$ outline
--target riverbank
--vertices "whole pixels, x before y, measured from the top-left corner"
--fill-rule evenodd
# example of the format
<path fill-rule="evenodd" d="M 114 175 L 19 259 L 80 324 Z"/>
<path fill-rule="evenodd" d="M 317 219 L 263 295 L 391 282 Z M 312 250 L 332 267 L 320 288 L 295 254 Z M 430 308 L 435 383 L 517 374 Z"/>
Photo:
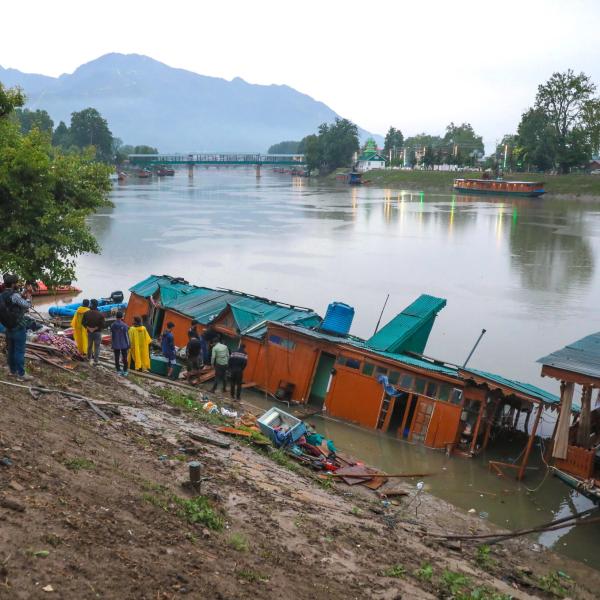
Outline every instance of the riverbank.
<path fill-rule="evenodd" d="M 484 533 L 496 530 L 487 522 L 425 493 L 419 506 L 414 501 L 416 479 L 393 485 L 409 495 L 387 507 L 374 492 L 324 480 L 278 453 L 268 453 L 215 432 L 216 421 L 193 409 L 194 400 L 206 395 L 223 406 L 224 396 L 186 391 L 135 376 L 124 380 L 106 368 L 78 364 L 69 372 L 35 361 L 28 366 L 38 386 L 87 396 L 110 418 L 106 422 L 85 403 L 55 393 L 38 396 L 35 391 L 0 382 L 1 444 L 9 464 L 0 465 L 0 598 L 173 598 L 186 594 L 193 598 L 254 599 L 275 593 L 300 599 L 427 598 L 495 599 L 568 596 L 583 599 L 598 597 L 600 573 L 535 546 L 526 538 L 479 548 L 472 543 L 440 542 L 430 535 L 436 532 Z M 199 497 L 181 485 L 188 479 L 187 460 L 201 460 L 206 478 Z M 193 440 L 189 434 L 230 442 L 229 449 Z M 0 370 L 0 380 L 7 381 L 5 368 Z"/>
<path fill-rule="evenodd" d="M 364 174 L 363 179 L 368 180 L 371 185 L 400 189 L 424 191 L 438 191 L 451 193 L 454 179 L 458 177 L 471 178 L 481 178 L 481 172 L 459 172 L 412 170 L 372 170 Z M 525 173 L 505 174 L 506 179 L 525 181 L 544 181 L 547 194 L 575 197 L 600 197 L 600 175 L 575 174 L 563 175 L 533 174 Z M 329 177 L 335 180 L 335 175 Z"/>

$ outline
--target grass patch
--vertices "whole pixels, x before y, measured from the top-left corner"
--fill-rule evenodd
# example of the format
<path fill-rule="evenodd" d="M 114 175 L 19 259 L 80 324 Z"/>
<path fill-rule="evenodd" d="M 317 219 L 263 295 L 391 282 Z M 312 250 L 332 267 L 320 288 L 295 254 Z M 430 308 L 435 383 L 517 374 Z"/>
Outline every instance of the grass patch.
<path fill-rule="evenodd" d="M 249 569 L 243 569 L 236 572 L 239 578 L 245 581 L 253 583 L 260 582 L 268 582 L 269 578 L 268 576 L 256 571 Z"/>
<path fill-rule="evenodd" d="M 420 568 L 415 571 L 415 575 L 419 580 L 424 581 L 431 581 L 433 578 L 433 566 L 429 563 L 424 563 Z"/>
<path fill-rule="evenodd" d="M 478 547 L 477 552 L 475 558 L 475 562 L 482 568 L 486 569 L 490 568 L 495 565 L 496 561 L 491 557 L 491 547 L 487 545 L 482 545 Z"/>
<path fill-rule="evenodd" d="M 565 582 L 571 578 L 564 574 L 562 575 L 558 572 L 554 572 L 538 578 L 538 584 L 539 588 L 559 598 L 563 598 L 567 595 L 568 591 L 567 587 L 565 587 Z"/>
<path fill-rule="evenodd" d="M 73 471 L 86 470 L 93 470 L 95 467 L 95 463 L 88 459 L 79 457 L 65 460 L 64 463 L 65 467 Z"/>
<path fill-rule="evenodd" d="M 268 455 L 274 462 L 283 467 L 284 467 L 293 472 L 298 472 L 299 468 L 298 464 L 292 460 L 286 452 L 282 449 L 278 449 Z"/>
<path fill-rule="evenodd" d="M 359 507 L 355 506 L 353 506 L 351 510 L 351 513 L 356 516 L 361 516 L 363 511 Z"/>
<path fill-rule="evenodd" d="M 172 513 L 191 524 L 196 524 L 205 526 L 212 530 L 219 531 L 223 529 L 224 525 L 224 519 L 212 505 L 208 498 L 204 496 L 197 496 L 193 498 L 187 499 L 182 498 L 173 494 L 166 494 L 165 489 L 158 485 L 157 493 L 146 492 L 142 495 L 142 499 L 168 513 Z"/>
<path fill-rule="evenodd" d="M 452 595 L 457 597 L 462 594 L 470 592 L 471 581 L 467 576 L 461 573 L 445 570 L 442 575 L 441 582 L 446 591 Z"/>
<path fill-rule="evenodd" d="M 319 486 L 328 491 L 330 491 L 334 488 L 333 479 L 329 477 L 325 478 L 318 477 L 316 480 Z"/>
<path fill-rule="evenodd" d="M 233 533 L 229 539 L 229 545 L 235 550 L 239 552 L 244 552 L 248 551 L 249 547 L 248 541 L 244 535 L 240 533 Z"/>
<path fill-rule="evenodd" d="M 403 578 L 406 574 L 406 570 L 401 564 L 397 564 L 390 567 L 384 572 L 384 576 L 388 577 L 399 578 Z"/>
<path fill-rule="evenodd" d="M 203 422 L 209 424 L 217 426 L 229 423 L 230 420 L 219 413 L 209 413 L 203 410 L 203 404 L 197 400 L 190 394 L 169 388 L 163 387 L 155 392 L 170 405 L 181 409 Z"/>
<path fill-rule="evenodd" d="M 445 570 L 442 575 L 441 582 L 442 589 L 445 593 L 450 595 L 453 600 L 511 600 L 512 596 L 507 594 L 500 593 L 486 586 L 481 586 L 473 587 L 470 578 L 461 573 Z"/>

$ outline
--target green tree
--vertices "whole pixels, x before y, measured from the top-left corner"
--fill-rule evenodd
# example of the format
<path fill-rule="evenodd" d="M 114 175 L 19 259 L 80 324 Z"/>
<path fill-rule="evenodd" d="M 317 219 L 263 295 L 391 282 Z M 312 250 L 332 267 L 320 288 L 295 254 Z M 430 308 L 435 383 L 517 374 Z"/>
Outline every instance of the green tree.
<path fill-rule="evenodd" d="M 445 135 L 443 139 L 443 144 L 450 149 L 456 146 L 459 150 L 454 150 L 455 158 L 458 151 L 462 159 L 462 163 L 455 162 L 458 164 L 463 164 L 471 161 L 484 154 L 484 146 L 482 137 L 477 135 L 472 127 L 469 123 L 464 123 L 458 126 L 452 122 L 447 126 Z"/>
<path fill-rule="evenodd" d="M 47 111 L 43 110 L 39 110 L 32 111 L 26 108 L 25 109 L 17 108 L 13 114 L 19 124 L 21 132 L 25 134 L 36 128 L 48 134 L 52 134 L 54 123 Z"/>
<path fill-rule="evenodd" d="M 347 167 L 351 165 L 353 154 L 359 150 L 359 146 L 358 129 L 356 125 L 347 119 L 336 118 L 335 122 L 329 125 L 324 123 L 319 127 L 319 147 L 321 160 L 321 164 L 319 168 L 325 172 L 330 172 L 340 167 Z"/>
<path fill-rule="evenodd" d="M 600 99 L 593 97 L 597 87 L 585 73 L 576 74 L 570 69 L 563 73 L 555 72 L 546 83 L 539 85 L 534 107 L 544 115 L 553 132 L 553 140 L 556 150 L 554 162 L 561 173 L 568 173 L 573 166 L 578 166 L 591 156 L 594 144 L 598 144 L 600 125 Z"/>
<path fill-rule="evenodd" d="M 305 137 L 300 143 L 301 148 L 300 152 L 304 154 L 308 172 L 312 172 L 319 168 L 321 161 L 319 138 L 316 134 L 312 134 Z"/>
<path fill-rule="evenodd" d="M 0 81 L 0 119 L 1 119 L 11 114 L 14 110 L 23 106 L 25 102 L 25 97 L 21 89 L 17 87 L 13 88 L 5 88 Z"/>
<path fill-rule="evenodd" d="M 71 116 L 70 137 L 72 144 L 82 149 L 92 145 L 95 149 L 97 158 L 102 161 L 107 162 L 111 162 L 113 158 L 113 137 L 106 121 L 95 108 L 87 108 L 79 112 L 74 112 Z"/>
<path fill-rule="evenodd" d="M 2 226 L 0 241 L 0 268 L 12 271 L 27 279 L 41 279 L 51 284 L 74 278 L 75 257 L 84 252 L 96 252 L 100 249 L 86 223 L 86 218 L 98 208 L 106 204 L 109 190 L 108 167 L 94 161 L 90 153 L 64 155 L 50 143 L 49 137 L 35 128 L 24 135 L 10 117 L 11 110 L 20 107 L 24 102 L 23 96 L 13 90 L 4 90 L 0 85 L 0 104 L 3 115 L 0 119 L 0 219 Z"/>
<path fill-rule="evenodd" d="M 72 145 L 70 135 L 69 129 L 64 122 L 65 121 L 60 121 L 59 124 L 54 131 L 52 138 L 52 143 L 54 146 L 58 146 L 64 149 L 68 149 Z"/>
<path fill-rule="evenodd" d="M 394 127 L 390 127 L 385 137 L 384 144 L 383 153 L 387 161 L 392 154 L 392 163 L 396 161 L 398 156 L 404 145 L 404 138 L 402 132 Z"/>
<path fill-rule="evenodd" d="M 428 169 L 432 168 L 435 163 L 435 154 L 433 149 L 431 146 L 427 146 L 424 154 L 422 159 L 422 163 L 425 168 Z"/>
<path fill-rule="evenodd" d="M 295 154 L 299 153 L 298 148 L 301 142 L 299 141 L 283 141 L 269 147 L 267 154 Z"/>
<path fill-rule="evenodd" d="M 523 114 L 517 132 L 517 146 L 516 155 L 517 163 L 527 170 L 535 170 L 546 171 L 554 167 L 557 152 L 556 145 L 556 134 L 546 114 L 540 109 L 531 108 Z"/>

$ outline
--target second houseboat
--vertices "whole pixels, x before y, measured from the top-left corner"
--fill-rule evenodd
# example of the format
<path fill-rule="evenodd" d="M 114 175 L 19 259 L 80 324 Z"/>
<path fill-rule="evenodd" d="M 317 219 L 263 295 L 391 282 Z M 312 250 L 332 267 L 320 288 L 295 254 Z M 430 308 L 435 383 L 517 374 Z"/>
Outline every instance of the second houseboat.
<path fill-rule="evenodd" d="M 535 197 L 539 197 L 545 193 L 543 182 L 510 181 L 497 179 L 466 179 L 460 178 L 454 180 L 453 190 L 458 192 L 470 194 L 502 195 Z"/>

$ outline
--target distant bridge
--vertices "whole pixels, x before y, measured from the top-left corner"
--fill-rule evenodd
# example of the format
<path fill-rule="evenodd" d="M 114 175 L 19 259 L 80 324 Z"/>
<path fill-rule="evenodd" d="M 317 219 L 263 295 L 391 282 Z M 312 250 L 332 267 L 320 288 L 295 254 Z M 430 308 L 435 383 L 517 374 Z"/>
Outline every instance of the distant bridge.
<path fill-rule="evenodd" d="M 188 165 L 188 175 L 193 178 L 193 165 L 219 166 L 223 165 L 244 166 L 255 166 L 257 177 L 260 177 L 261 166 L 304 166 L 306 163 L 304 155 L 300 154 L 254 154 L 232 153 L 191 153 L 187 154 L 132 154 L 128 155 L 130 163 L 142 167 L 146 166 L 171 165 Z"/>

